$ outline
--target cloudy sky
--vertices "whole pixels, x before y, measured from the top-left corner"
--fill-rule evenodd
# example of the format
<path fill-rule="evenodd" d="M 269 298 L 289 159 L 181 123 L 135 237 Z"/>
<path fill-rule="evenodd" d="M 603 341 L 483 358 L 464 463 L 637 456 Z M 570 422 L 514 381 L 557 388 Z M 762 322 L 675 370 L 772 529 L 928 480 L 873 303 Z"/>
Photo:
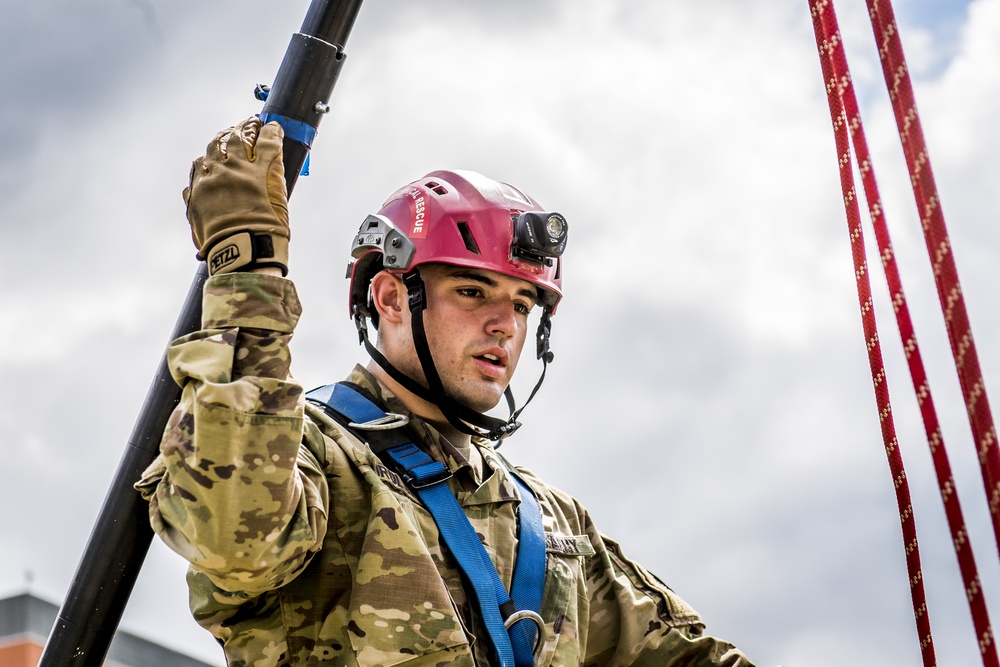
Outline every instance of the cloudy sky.
<path fill-rule="evenodd" d="M 395 188 L 437 168 L 469 168 L 516 184 L 572 223 L 562 304 L 554 324 L 555 363 L 520 432 L 503 451 L 583 500 L 604 530 L 699 609 L 713 632 L 741 646 L 758 664 L 891 666 L 919 664 L 893 488 L 882 449 L 859 317 L 833 141 L 806 0 L 523 0 L 504 2 L 368 1 L 348 44 L 349 58 L 314 150 L 311 176 L 300 181 L 292 202 L 292 273 L 306 308 L 295 342 L 294 374 L 308 387 L 339 380 L 363 355 L 346 315 L 345 250 L 359 222 Z M 190 163 L 216 131 L 259 110 L 251 89 L 272 77 L 307 8 L 307 1 L 0 0 L 0 125 L 6 132 L 0 151 L 0 452 L 0 596 L 30 590 L 59 603 L 67 589 L 196 266 L 180 196 Z M 996 307 L 1000 253 L 1000 0 L 896 0 L 895 5 L 988 388 L 1000 378 L 1000 314 Z M 838 7 L 901 268 L 994 620 L 1000 620 L 1000 568 L 978 469 L 862 0 L 839 0 Z M 882 289 L 879 315 L 902 448 L 914 499 L 939 665 L 976 665 L 978 653 L 917 410 Z M 181 560 L 155 542 L 122 623 L 126 629 L 220 664 L 215 643 L 188 618 Z M 518 387 L 524 397 L 540 368 L 524 362 Z"/>

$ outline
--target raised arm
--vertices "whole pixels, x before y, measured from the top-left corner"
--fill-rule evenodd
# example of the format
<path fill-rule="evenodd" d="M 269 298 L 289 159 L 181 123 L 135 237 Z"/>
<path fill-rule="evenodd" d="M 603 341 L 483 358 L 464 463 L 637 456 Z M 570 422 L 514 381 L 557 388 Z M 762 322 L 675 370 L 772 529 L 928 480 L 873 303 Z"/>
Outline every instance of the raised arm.
<path fill-rule="evenodd" d="M 173 379 L 182 387 L 182 397 L 165 430 L 159 457 L 137 486 L 150 502 L 151 523 L 162 539 L 222 589 L 251 595 L 280 586 L 298 574 L 321 543 L 326 530 L 327 487 L 318 456 L 301 446 L 303 427 L 303 390 L 291 379 L 289 343 L 301 309 L 292 282 L 266 273 L 287 272 L 288 218 L 282 164 L 280 127 L 251 119 L 219 133 L 192 167 L 190 186 L 184 192 L 198 257 L 208 260 L 212 275 L 205 285 L 202 330 L 172 342 L 167 358 Z"/>

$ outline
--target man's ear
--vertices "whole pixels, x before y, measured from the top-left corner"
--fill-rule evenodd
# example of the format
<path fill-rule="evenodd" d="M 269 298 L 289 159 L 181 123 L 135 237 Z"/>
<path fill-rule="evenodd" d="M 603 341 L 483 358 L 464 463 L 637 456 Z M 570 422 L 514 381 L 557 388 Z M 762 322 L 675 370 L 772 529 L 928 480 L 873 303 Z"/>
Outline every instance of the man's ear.
<path fill-rule="evenodd" d="M 408 302 L 407 290 L 400 277 L 385 271 L 381 271 L 373 277 L 371 284 L 371 296 L 373 304 L 379 315 L 381 321 L 393 323 L 400 323 L 403 318 L 402 311 Z"/>

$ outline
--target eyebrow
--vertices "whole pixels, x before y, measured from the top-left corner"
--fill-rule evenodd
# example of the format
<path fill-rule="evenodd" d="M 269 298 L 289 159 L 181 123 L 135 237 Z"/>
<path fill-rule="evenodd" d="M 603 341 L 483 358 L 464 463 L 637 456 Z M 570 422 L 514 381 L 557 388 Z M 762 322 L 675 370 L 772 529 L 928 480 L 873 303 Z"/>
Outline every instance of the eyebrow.
<path fill-rule="evenodd" d="M 465 270 L 459 268 L 448 273 L 449 278 L 463 279 L 479 283 L 487 286 L 494 287 L 498 286 L 498 282 L 488 276 L 478 273 Z M 536 304 L 539 300 L 539 296 L 536 290 L 534 290 L 522 287 L 518 289 L 518 294 L 530 299 Z"/>

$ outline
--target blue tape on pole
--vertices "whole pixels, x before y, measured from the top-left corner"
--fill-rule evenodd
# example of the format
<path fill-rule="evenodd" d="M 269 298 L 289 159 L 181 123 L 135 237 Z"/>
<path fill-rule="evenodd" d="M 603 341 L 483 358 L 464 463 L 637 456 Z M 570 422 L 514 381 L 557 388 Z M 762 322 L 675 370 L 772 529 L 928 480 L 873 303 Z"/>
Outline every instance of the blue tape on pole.
<path fill-rule="evenodd" d="M 264 125 L 269 122 L 278 122 L 284 130 L 285 136 L 301 143 L 311 148 L 317 132 L 316 128 L 306 123 L 278 114 L 262 113 L 258 115 Z"/>

